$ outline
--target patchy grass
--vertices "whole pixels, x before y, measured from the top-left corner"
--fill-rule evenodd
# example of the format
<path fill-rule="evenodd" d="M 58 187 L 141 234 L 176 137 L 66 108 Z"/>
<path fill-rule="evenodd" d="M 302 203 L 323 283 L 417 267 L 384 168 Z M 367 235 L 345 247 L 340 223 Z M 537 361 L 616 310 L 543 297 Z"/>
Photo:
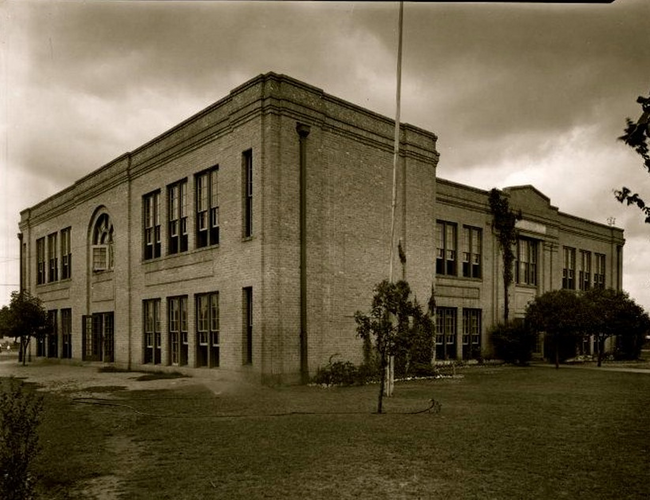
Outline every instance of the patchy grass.
<path fill-rule="evenodd" d="M 175 391 L 122 391 L 110 399 L 117 405 L 76 405 L 62 397 L 48 393 L 42 430 L 43 452 L 37 467 L 47 498 L 66 498 L 87 479 L 118 474 L 121 499 L 280 498 L 433 498 L 476 499 L 495 498 L 650 499 L 650 484 L 646 479 L 650 438 L 647 405 L 650 383 L 649 375 L 588 370 L 504 367 L 463 369 L 463 377 L 397 384 L 394 398 L 385 399 L 387 414 L 375 415 L 377 386 L 325 389 L 311 387 L 234 389 L 215 394 L 199 384 Z M 442 405 L 439 413 L 416 413 L 427 408 L 432 397 Z"/>

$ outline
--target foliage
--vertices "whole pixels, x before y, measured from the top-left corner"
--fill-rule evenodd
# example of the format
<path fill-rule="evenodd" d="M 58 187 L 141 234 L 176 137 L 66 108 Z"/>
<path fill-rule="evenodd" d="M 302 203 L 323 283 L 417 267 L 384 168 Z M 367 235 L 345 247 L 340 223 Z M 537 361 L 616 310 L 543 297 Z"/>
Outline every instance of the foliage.
<path fill-rule="evenodd" d="M 598 345 L 598 366 L 601 366 L 605 351 L 604 347 L 606 339 L 615 336 L 619 338 L 617 357 L 625 358 L 630 357 L 637 358 L 640 353 L 641 346 L 646 332 L 650 331 L 650 318 L 643 308 L 634 302 L 626 292 L 615 290 L 611 289 L 592 289 L 585 292 L 582 296 L 587 309 L 585 318 L 587 327 L 586 332 L 596 337 Z"/>
<path fill-rule="evenodd" d="M 332 361 L 336 354 L 329 358 L 328 364 L 324 367 L 319 367 L 316 374 L 312 380 L 312 382 L 318 385 L 331 386 L 348 386 L 363 385 L 370 380 L 379 378 L 377 370 L 371 366 L 364 364 L 358 367 L 349 361 Z"/>
<path fill-rule="evenodd" d="M 493 226 L 496 233 L 497 239 L 502 252 L 503 262 L 504 302 L 504 319 L 507 323 L 509 315 L 509 305 L 508 290 L 513 281 L 513 264 L 515 260 L 515 254 L 513 249 L 517 242 L 517 232 L 515 226 L 517 220 L 521 219 L 521 215 L 511 210 L 509 204 L 508 199 L 502 196 L 500 191 L 493 187 L 489 194 L 489 203 L 493 218 Z"/>
<path fill-rule="evenodd" d="M 39 338 L 49 333 L 51 326 L 48 319 L 47 313 L 38 297 L 33 296 L 27 291 L 20 292 L 12 292 L 11 297 L 10 305 L 3 307 L 0 311 L 0 334 L 10 337 L 20 338 L 20 356 L 24 365 L 29 342 L 32 337 Z"/>
<path fill-rule="evenodd" d="M 575 345 L 585 326 L 584 316 L 585 312 L 583 302 L 577 294 L 569 290 L 561 289 L 547 292 L 537 297 L 527 305 L 525 320 L 527 325 L 535 333 L 545 332 L 548 343 L 547 347 L 555 359 L 556 368 L 559 368 L 559 362 L 574 355 Z"/>
<path fill-rule="evenodd" d="M 30 466 L 40 450 L 37 428 L 40 422 L 40 416 L 43 404 L 42 398 L 24 389 L 24 384 L 13 379 L 9 379 L 4 382 L 0 396 L 0 498 L 8 500 L 23 500 L 32 498 L 35 484 L 30 471 Z"/>
<path fill-rule="evenodd" d="M 537 338 L 537 333 L 527 327 L 524 322 L 518 321 L 513 321 L 505 323 L 500 323 L 493 327 L 490 335 L 494 349 L 495 356 L 500 359 L 508 363 L 523 365 L 527 365 L 531 359 Z"/>
<path fill-rule="evenodd" d="M 357 324 L 357 335 L 363 339 L 365 345 L 372 343 L 377 354 L 379 373 L 385 372 L 390 356 L 396 356 L 396 363 L 404 371 L 408 371 L 411 362 L 414 358 L 420 361 L 422 356 L 426 356 L 428 342 L 432 353 L 433 345 L 433 326 L 430 318 L 422 310 L 417 301 L 410 299 L 411 291 L 410 287 L 406 281 L 399 281 L 394 283 L 384 280 L 376 286 L 370 313 L 366 314 L 359 311 L 355 312 L 355 320 Z M 384 376 L 380 378 L 380 385 L 378 403 L 378 413 L 382 413 L 383 409 Z M 420 353 L 418 349 L 423 349 L 425 353 Z"/>
<path fill-rule="evenodd" d="M 624 131 L 624 135 L 618 138 L 634 150 L 643 159 L 644 167 L 650 174 L 650 155 L 647 140 L 650 135 L 650 96 L 647 98 L 639 96 L 636 102 L 641 104 L 643 113 L 636 123 L 628 118 L 626 120 L 627 125 Z M 650 224 L 650 208 L 637 193 L 632 194 L 632 190 L 626 187 L 622 187 L 621 189 L 614 192 L 616 198 L 622 203 L 626 202 L 628 206 L 635 204 L 646 215 L 645 222 Z"/>

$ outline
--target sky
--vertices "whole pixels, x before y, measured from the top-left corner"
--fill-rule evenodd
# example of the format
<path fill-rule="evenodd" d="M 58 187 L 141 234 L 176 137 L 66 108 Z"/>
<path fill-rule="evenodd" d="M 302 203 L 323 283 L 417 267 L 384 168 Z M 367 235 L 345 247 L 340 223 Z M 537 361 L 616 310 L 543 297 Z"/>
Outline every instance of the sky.
<path fill-rule="evenodd" d="M 134 149 L 220 99 L 250 78 L 271 71 L 297 78 L 335 96 L 394 118 L 399 4 L 395 2 L 216 2 L 0 0 L 0 305 L 5 304 L 18 283 L 18 214 L 124 153 Z M 650 199 L 650 174 L 643 169 L 641 158 L 619 140 L 628 117 L 636 121 L 642 112 L 635 99 L 650 92 L 650 0 L 616 0 L 611 4 L 559 4 L 408 2 L 404 3 L 401 120 L 438 134 L 438 176 L 485 190 L 529 183 L 545 194 L 561 211 L 625 229 L 623 288 L 640 304 L 650 311 L 650 228 L 637 208 L 620 205 L 612 192 L 624 185 Z"/>

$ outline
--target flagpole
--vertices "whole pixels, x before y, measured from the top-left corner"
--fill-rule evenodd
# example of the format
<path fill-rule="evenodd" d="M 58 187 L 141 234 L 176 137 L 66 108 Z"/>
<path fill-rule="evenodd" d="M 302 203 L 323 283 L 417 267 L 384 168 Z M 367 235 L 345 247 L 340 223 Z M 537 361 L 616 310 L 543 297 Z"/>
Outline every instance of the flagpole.
<path fill-rule="evenodd" d="M 395 121 L 394 144 L 392 186 L 391 211 L 390 246 L 389 257 L 389 283 L 393 282 L 395 236 L 396 203 L 397 195 L 397 173 L 399 158 L 400 126 L 401 98 L 401 76 L 402 56 L 403 34 L 403 1 L 400 1 L 398 24 L 398 46 L 396 80 L 396 110 Z M 392 396 L 394 384 L 394 356 L 390 355 L 386 375 L 387 381 L 385 388 L 385 396 Z M 397 317 L 392 319 L 396 321 Z"/>

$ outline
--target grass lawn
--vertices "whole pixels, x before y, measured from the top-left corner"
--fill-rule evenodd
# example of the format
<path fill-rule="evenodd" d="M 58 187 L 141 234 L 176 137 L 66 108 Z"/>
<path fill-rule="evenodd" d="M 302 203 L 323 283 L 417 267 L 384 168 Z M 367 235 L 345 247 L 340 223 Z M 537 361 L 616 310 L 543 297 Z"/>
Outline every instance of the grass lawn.
<path fill-rule="evenodd" d="M 46 394 L 45 416 L 40 429 L 44 449 L 36 466 L 45 499 L 86 498 L 92 493 L 87 484 L 104 485 L 105 498 L 144 499 L 366 498 L 525 499 L 650 499 L 649 465 L 650 461 L 650 375 L 575 369 L 476 367 L 458 371 L 464 378 L 397 383 L 394 397 L 385 402 L 387 414 L 375 415 L 377 386 L 331 389 L 300 387 L 213 392 L 198 384 L 182 391 L 125 391 L 109 386 L 96 390 L 116 399 L 72 402 L 66 395 Z M 442 404 L 440 413 L 415 413 L 427 408 L 432 397 Z"/>

